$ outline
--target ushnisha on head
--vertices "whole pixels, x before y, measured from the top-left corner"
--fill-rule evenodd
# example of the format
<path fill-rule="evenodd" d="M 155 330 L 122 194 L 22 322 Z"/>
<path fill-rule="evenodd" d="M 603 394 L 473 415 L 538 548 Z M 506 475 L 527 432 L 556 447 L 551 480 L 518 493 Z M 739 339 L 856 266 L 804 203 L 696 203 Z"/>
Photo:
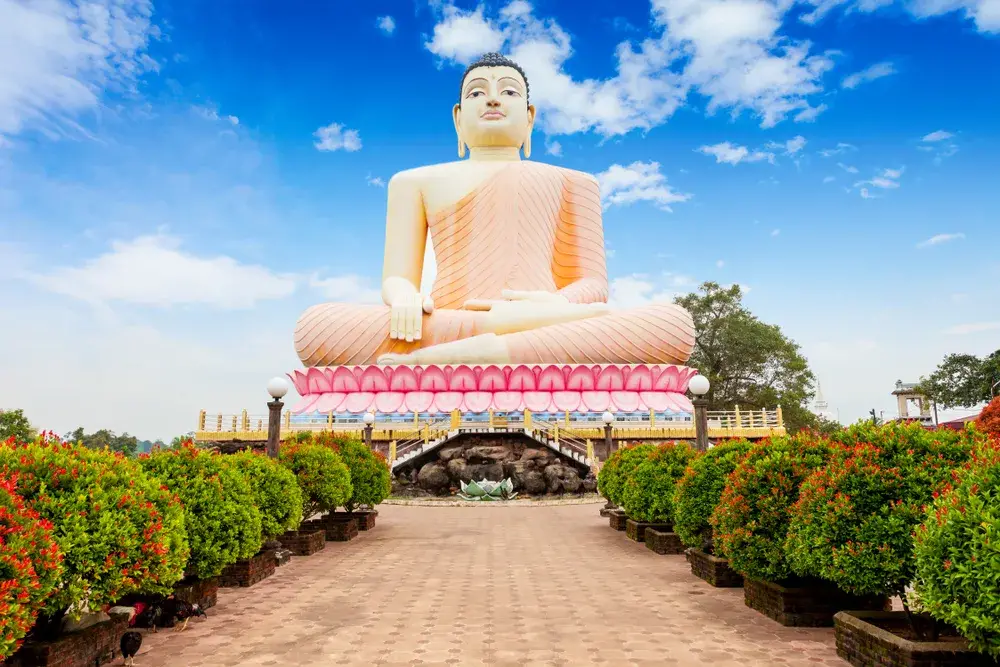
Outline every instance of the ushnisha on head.
<path fill-rule="evenodd" d="M 466 148 L 500 147 L 523 148 L 524 158 L 531 157 L 531 133 L 535 117 L 535 107 L 529 103 L 529 89 L 525 73 L 518 64 L 498 53 L 487 53 L 467 67 L 461 83 L 459 103 L 454 106 L 453 117 L 458 140 L 458 157 L 465 157 Z"/>

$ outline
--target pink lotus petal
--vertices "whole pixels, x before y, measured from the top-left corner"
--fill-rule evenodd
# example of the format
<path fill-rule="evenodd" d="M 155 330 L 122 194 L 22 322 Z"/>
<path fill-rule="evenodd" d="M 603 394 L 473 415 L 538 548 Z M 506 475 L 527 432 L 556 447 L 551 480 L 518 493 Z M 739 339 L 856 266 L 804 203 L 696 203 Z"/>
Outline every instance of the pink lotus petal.
<path fill-rule="evenodd" d="M 690 414 L 694 412 L 694 407 L 690 399 L 685 395 L 678 393 L 670 393 L 669 396 L 674 402 L 678 412 Z"/>
<path fill-rule="evenodd" d="M 368 366 L 363 368 L 360 377 L 359 384 L 361 391 L 370 392 L 378 392 L 389 391 L 389 381 L 382 366 Z"/>
<path fill-rule="evenodd" d="M 617 407 L 619 411 L 626 412 L 634 412 L 638 410 L 639 406 L 639 397 L 637 392 L 631 391 L 611 391 L 611 402 Z"/>
<path fill-rule="evenodd" d="M 338 392 L 328 392 L 318 395 L 318 399 L 312 409 L 321 413 L 327 413 L 337 411 L 346 399 L 346 394 Z"/>
<path fill-rule="evenodd" d="M 296 370 L 291 373 L 286 374 L 292 382 L 297 392 L 301 396 L 305 396 L 309 393 L 306 375 L 300 371 Z"/>
<path fill-rule="evenodd" d="M 604 366 L 599 373 L 596 379 L 596 389 L 606 391 L 619 391 L 624 389 L 624 378 L 620 367 L 616 366 Z"/>
<path fill-rule="evenodd" d="M 479 378 L 477 386 L 478 390 L 492 392 L 507 390 L 507 380 L 502 370 L 493 364 L 484 368 Z"/>
<path fill-rule="evenodd" d="M 581 392 L 577 391 L 554 391 L 552 394 L 552 401 L 555 408 L 561 411 L 575 411 L 579 409 L 582 398 Z"/>
<path fill-rule="evenodd" d="M 507 386 L 510 391 L 516 391 L 520 392 L 536 390 L 537 384 L 535 375 L 528 366 L 518 365 L 512 369 L 509 377 Z"/>
<path fill-rule="evenodd" d="M 435 392 L 433 406 L 438 410 L 447 413 L 460 409 L 463 401 L 463 393 L 450 391 Z"/>
<path fill-rule="evenodd" d="M 607 391 L 585 391 L 581 393 L 582 405 L 591 412 L 603 412 L 608 410 L 611 405 L 611 394 Z"/>
<path fill-rule="evenodd" d="M 418 381 L 417 376 L 413 368 L 408 366 L 399 366 L 393 368 L 392 374 L 389 383 L 389 387 L 390 391 L 408 392 L 417 390 L 418 386 Z"/>
<path fill-rule="evenodd" d="M 293 414 L 302 414 L 310 412 L 313 404 L 320 400 L 320 395 L 307 395 L 300 399 L 291 410 Z"/>
<path fill-rule="evenodd" d="M 330 381 L 331 387 L 330 391 L 349 393 L 360 391 L 360 384 L 352 371 L 347 367 L 340 366 L 334 369 L 332 380 Z"/>
<path fill-rule="evenodd" d="M 658 412 L 663 412 L 673 408 L 673 402 L 667 397 L 669 396 L 666 392 L 654 391 L 644 391 L 639 393 L 641 400 L 645 403 L 648 408 Z"/>
<path fill-rule="evenodd" d="M 473 391 L 469 391 L 464 394 L 464 404 L 467 411 L 475 413 L 482 413 L 488 411 L 492 404 L 493 398 L 492 392 Z"/>
<path fill-rule="evenodd" d="M 552 392 L 546 391 L 528 391 L 523 393 L 524 402 L 527 408 L 533 412 L 545 412 L 550 411 L 552 404 Z"/>
<path fill-rule="evenodd" d="M 448 381 L 444 369 L 438 365 L 424 366 L 419 381 L 419 390 L 433 392 L 444 391 L 448 389 Z"/>
<path fill-rule="evenodd" d="M 562 369 L 558 366 L 551 365 L 542 369 L 539 375 L 538 382 L 538 391 L 562 391 L 566 389 L 566 379 L 562 372 Z"/>
<path fill-rule="evenodd" d="M 317 394 L 332 391 L 328 377 L 323 369 L 313 367 L 306 370 L 307 393 L 312 394 Z"/>
<path fill-rule="evenodd" d="M 376 411 L 380 413 L 390 413 L 397 412 L 403 406 L 405 395 L 403 392 L 388 391 L 383 391 L 376 394 L 374 404 Z"/>
<path fill-rule="evenodd" d="M 523 393 L 520 391 L 499 391 L 493 393 L 493 405 L 497 410 L 507 412 L 518 411 L 523 401 Z"/>
<path fill-rule="evenodd" d="M 653 389 L 653 382 L 652 373 L 650 367 L 646 365 L 638 365 L 633 367 L 629 373 L 625 383 L 625 389 L 629 391 L 648 391 Z"/>
<path fill-rule="evenodd" d="M 351 413 L 360 413 L 368 411 L 373 405 L 375 394 L 370 392 L 359 392 L 348 393 L 341 408 Z"/>
<path fill-rule="evenodd" d="M 588 366 L 575 366 L 569 372 L 566 383 L 567 390 L 576 391 L 592 391 L 596 389 L 596 376 L 592 367 Z"/>
<path fill-rule="evenodd" d="M 477 390 L 477 382 L 475 374 L 472 368 L 467 365 L 458 365 L 453 370 L 449 382 L 449 389 L 455 391 L 460 391 L 465 392 Z"/>
<path fill-rule="evenodd" d="M 435 393 L 426 391 L 413 391 L 405 393 L 404 403 L 410 412 L 427 412 L 434 402 Z"/>

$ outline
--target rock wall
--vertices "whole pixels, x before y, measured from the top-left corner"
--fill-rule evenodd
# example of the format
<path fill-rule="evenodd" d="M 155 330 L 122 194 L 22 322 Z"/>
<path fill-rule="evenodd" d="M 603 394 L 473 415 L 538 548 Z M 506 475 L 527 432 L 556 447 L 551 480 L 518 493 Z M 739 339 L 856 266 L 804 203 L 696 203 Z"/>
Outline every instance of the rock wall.
<path fill-rule="evenodd" d="M 393 494 L 402 496 L 447 495 L 457 492 L 461 482 L 488 480 L 497 481 L 509 477 L 519 495 L 576 494 L 596 491 L 596 479 L 592 473 L 584 472 L 581 464 L 574 464 L 531 439 L 517 434 L 484 434 L 465 434 L 436 451 L 432 459 L 423 461 L 417 466 L 408 466 L 398 470 L 393 479 Z"/>

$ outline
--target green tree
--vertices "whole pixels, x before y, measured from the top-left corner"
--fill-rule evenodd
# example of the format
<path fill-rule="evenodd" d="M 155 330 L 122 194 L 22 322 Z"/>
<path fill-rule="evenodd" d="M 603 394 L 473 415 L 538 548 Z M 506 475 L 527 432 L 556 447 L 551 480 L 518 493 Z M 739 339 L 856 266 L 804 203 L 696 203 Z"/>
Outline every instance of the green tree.
<path fill-rule="evenodd" d="M 1000 381 L 1000 349 L 987 356 L 981 358 L 971 354 L 948 354 L 930 376 L 921 378 L 917 389 L 930 399 L 946 409 L 956 407 L 971 407 L 991 401 L 993 385 Z"/>
<path fill-rule="evenodd" d="M 813 395 L 814 377 L 796 343 L 785 336 L 779 327 L 761 322 L 742 303 L 742 290 L 737 284 L 725 289 L 713 281 L 701 284 L 699 292 L 677 297 L 674 301 L 688 310 L 692 315 L 697 333 L 696 346 L 688 364 L 696 368 L 711 381 L 711 388 L 707 396 L 710 410 L 730 410 L 737 405 L 742 409 L 772 409 L 778 405 L 782 406 L 786 425 L 791 432 L 805 427 L 816 428 L 817 419 L 807 406 Z"/>
<path fill-rule="evenodd" d="M 12 437 L 22 441 L 30 441 L 34 439 L 36 432 L 26 417 L 21 409 L 7 410 L 0 409 L 0 442 L 5 441 Z"/>
<path fill-rule="evenodd" d="M 139 446 L 138 438 L 127 433 L 117 434 L 107 429 L 101 429 L 91 434 L 86 434 L 83 427 L 79 427 L 66 436 L 66 440 L 81 444 L 89 449 L 102 449 L 106 447 L 113 451 L 122 453 L 128 456 L 134 456 Z"/>

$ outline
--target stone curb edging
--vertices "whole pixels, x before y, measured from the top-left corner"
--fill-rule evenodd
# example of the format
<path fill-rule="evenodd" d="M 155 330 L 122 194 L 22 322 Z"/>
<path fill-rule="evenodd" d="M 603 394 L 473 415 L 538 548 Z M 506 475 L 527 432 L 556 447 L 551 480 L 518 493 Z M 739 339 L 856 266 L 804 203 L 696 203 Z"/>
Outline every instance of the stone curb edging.
<path fill-rule="evenodd" d="M 558 499 L 542 499 L 538 500 L 524 499 L 516 499 L 509 501 L 468 501 L 452 498 L 435 499 L 431 498 L 395 499 L 387 499 L 382 502 L 383 505 L 416 506 L 425 507 L 481 507 L 485 506 L 500 507 L 537 507 L 571 505 L 581 505 L 602 503 L 607 501 L 602 497 L 595 494 L 580 498 Z"/>

